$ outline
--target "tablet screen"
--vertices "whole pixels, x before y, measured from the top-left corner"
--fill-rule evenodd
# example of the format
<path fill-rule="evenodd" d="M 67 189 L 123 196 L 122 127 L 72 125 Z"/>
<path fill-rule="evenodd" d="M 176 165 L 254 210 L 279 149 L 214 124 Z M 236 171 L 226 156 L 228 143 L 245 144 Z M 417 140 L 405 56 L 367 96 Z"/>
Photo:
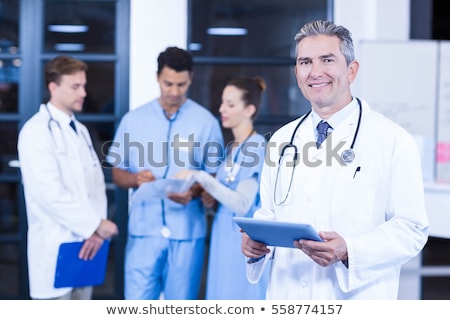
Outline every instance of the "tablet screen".
<path fill-rule="evenodd" d="M 323 241 L 311 225 L 305 224 L 282 222 L 250 218 L 238 217 L 234 217 L 233 219 L 252 239 L 270 246 L 274 246 L 295 248 L 293 242 L 296 240 L 304 239 L 318 241 Z"/>

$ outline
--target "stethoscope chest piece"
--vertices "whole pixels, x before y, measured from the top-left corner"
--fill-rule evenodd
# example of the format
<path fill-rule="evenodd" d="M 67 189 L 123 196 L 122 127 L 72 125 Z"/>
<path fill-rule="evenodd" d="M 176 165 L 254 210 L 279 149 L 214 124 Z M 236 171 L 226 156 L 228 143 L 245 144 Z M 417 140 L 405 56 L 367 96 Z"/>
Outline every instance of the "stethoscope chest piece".
<path fill-rule="evenodd" d="M 235 180 L 236 179 L 234 174 L 231 172 L 229 172 L 227 176 L 225 178 L 225 182 L 228 184 L 232 184 Z"/>
<path fill-rule="evenodd" d="M 229 184 L 233 184 L 236 180 L 236 177 L 240 169 L 240 164 L 235 161 L 238 159 L 234 159 L 232 164 L 231 167 L 226 167 L 225 170 L 227 173 L 227 174 L 224 179 L 225 183 Z"/>
<path fill-rule="evenodd" d="M 171 234 L 171 233 L 170 229 L 166 226 L 163 226 L 160 231 L 161 234 L 163 238 L 169 238 Z"/>
<path fill-rule="evenodd" d="M 341 155 L 341 159 L 346 163 L 351 163 L 355 158 L 355 151 L 354 153 L 353 149 L 346 149 L 348 150 L 344 150 Z"/>

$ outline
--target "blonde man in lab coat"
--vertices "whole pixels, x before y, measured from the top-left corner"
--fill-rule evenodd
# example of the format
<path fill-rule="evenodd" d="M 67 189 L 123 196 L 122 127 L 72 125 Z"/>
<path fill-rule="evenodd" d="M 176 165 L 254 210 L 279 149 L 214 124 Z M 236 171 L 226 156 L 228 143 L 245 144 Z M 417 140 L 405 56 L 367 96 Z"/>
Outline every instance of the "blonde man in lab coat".
<path fill-rule="evenodd" d="M 311 112 L 284 126 L 274 134 L 269 145 L 276 146 L 268 149 L 268 160 L 262 170 L 261 185 L 262 207 L 255 213 L 254 218 L 310 224 L 317 230 L 323 242 L 302 239 L 293 242 L 294 248 L 268 247 L 243 234 L 242 251 L 247 258 L 247 276 L 250 282 L 256 282 L 268 261 L 272 260 L 271 278 L 267 292 L 267 299 L 397 299 L 401 266 L 420 252 L 428 238 L 428 221 L 424 204 L 424 193 L 419 151 L 415 141 L 408 132 L 372 109 L 366 102 L 352 96 L 350 85 L 356 77 L 360 64 L 355 60 L 351 35 L 347 29 L 327 21 L 315 21 L 305 25 L 294 37 L 297 43 L 295 72 L 299 88 L 311 104 Z M 294 170 L 291 166 L 295 147 L 299 157 Z M 287 140 L 295 146 L 281 151 Z M 277 163 L 280 158 L 289 160 Z"/>
<path fill-rule="evenodd" d="M 92 259 L 105 241 L 118 233 L 117 226 L 107 218 L 107 203 L 104 176 L 87 128 L 75 119 L 74 113 L 81 111 L 86 92 L 86 74 L 87 66 L 84 62 L 65 56 L 58 56 L 47 63 L 45 70 L 45 79 L 50 95 L 48 103 L 41 105 L 39 111 L 25 123 L 19 134 L 18 151 L 25 196 L 28 224 L 28 260 L 30 295 L 32 299 L 92 299 L 92 286 L 73 288 L 69 287 L 59 288 L 54 287 L 56 265 L 59 247 L 63 243 L 85 240 L 78 255 L 82 259 Z"/>

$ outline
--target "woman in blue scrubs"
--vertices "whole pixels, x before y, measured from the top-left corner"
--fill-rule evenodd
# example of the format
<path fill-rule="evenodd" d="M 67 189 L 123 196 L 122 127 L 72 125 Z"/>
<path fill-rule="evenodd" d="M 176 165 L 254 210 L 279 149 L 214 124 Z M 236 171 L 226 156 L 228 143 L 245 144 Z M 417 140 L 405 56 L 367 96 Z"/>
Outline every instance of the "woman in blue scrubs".
<path fill-rule="evenodd" d="M 186 170 L 176 176 L 183 177 L 193 176 L 196 181 L 200 183 L 206 192 L 203 196 L 205 206 L 211 206 L 211 199 L 215 199 L 218 203 L 217 211 L 214 217 L 211 233 L 206 293 L 206 299 L 212 300 L 227 299 L 225 300 L 265 299 L 266 286 L 268 275 L 264 274 L 258 284 L 250 284 L 246 277 L 246 260 L 241 251 L 241 234 L 240 229 L 231 218 L 235 216 L 251 217 L 256 209 L 260 206 L 259 187 L 260 174 L 264 159 L 264 154 L 266 143 L 265 138 L 254 130 L 253 121 L 257 114 L 261 100 L 262 93 L 265 89 L 265 82 L 260 78 L 238 77 L 229 81 L 222 92 L 222 102 L 219 110 L 223 127 L 232 130 L 234 141 L 227 145 L 226 158 L 219 168 L 215 177 L 201 171 Z"/>

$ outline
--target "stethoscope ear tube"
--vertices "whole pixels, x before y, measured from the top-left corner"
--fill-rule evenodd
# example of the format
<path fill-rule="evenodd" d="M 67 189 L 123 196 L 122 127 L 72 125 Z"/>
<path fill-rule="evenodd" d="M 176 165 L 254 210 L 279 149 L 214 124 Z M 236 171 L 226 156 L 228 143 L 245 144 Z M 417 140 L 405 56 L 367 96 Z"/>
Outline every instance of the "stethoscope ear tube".
<path fill-rule="evenodd" d="M 282 149 L 279 159 L 278 164 L 280 167 L 283 158 L 285 155 L 287 149 L 292 148 L 294 149 L 293 155 L 293 159 L 294 163 L 296 163 L 298 156 L 298 150 L 296 145 L 290 142 L 291 143 L 286 144 Z"/>
<path fill-rule="evenodd" d="M 284 146 L 281 151 L 279 158 L 277 172 L 275 180 L 274 191 L 274 201 L 275 205 L 279 206 L 284 204 L 289 196 L 291 189 L 295 167 L 297 163 L 298 152 L 297 147 L 294 143 L 295 136 L 300 126 L 310 114 L 311 109 L 299 122 L 296 126 L 293 132 L 289 143 Z M 277 201 L 277 191 L 280 169 L 282 165 L 282 161 L 288 148 L 293 148 L 295 153 L 293 157 L 294 161 L 289 184 L 288 189 L 285 196 L 281 197 L 282 201 Z M 359 109 L 359 115 L 356 129 L 353 138 L 352 142 L 349 149 L 343 151 L 341 155 L 341 159 L 347 164 L 352 162 L 355 158 L 355 153 L 353 149 L 355 144 L 356 139 L 358 135 L 362 117 L 362 104 L 359 98 L 355 97 L 358 103 Z"/>
<path fill-rule="evenodd" d="M 47 104 L 44 105 L 49 116 L 48 124 L 48 128 L 50 132 L 53 141 L 55 145 L 55 148 L 58 154 L 63 156 L 67 155 L 66 137 L 64 135 L 61 125 L 59 121 L 53 118 Z M 84 132 L 81 129 L 80 133 L 88 148 L 94 165 L 95 167 L 98 163 L 98 158 L 92 145 L 89 141 Z M 55 134 L 54 127 L 58 128 L 59 135 Z"/>
<path fill-rule="evenodd" d="M 362 104 L 359 98 L 355 97 L 358 103 L 359 109 L 359 113 L 357 125 L 353 139 L 351 145 L 349 149 L 343 151 L 341 155 L 342 160 L 346 163 L 351 163 L 355 157 L 355 153 L 353 149 L 356 139 L 358 135 L 362 117 Z M 299 121 L 294 130 L 289 143 L 283 147 L 280 156 L 278 163 L 279 164 L 281 163 L 281 159 L 285 154 L 286 149 L 290 147 L 295 148 L 295 162 L 297 159 L 297 148 L 294 143 L 295 136 L 298 130 L 301 125 L 310 114 L 311 110 Z"/>

